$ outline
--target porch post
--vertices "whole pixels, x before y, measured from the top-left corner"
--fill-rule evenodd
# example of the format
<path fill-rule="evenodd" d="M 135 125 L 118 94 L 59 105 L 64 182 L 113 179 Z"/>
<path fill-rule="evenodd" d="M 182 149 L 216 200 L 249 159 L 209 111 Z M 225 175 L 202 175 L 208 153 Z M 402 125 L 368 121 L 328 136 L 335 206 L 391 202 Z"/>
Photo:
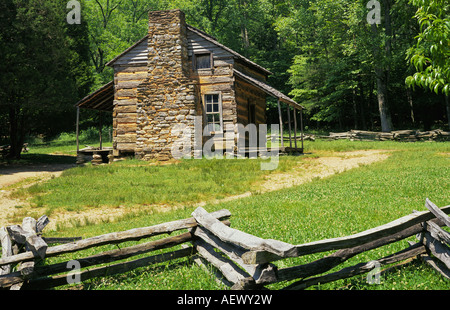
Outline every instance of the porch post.
<path fill-rule="evenodd" d="M 101 111 L 98 113 L 100 114 L 99 117 L 99 124 L 100 122 L 99 127 L 99 149 L 102 150 L 102 135 L 103 119 L 103 115 Z"/>
<path fill-rule="evenodd" d="M 281 148 L 285 147 L 284 146 L 283 131 L 283 126 L 281 110 L 280 102 L 279 97 L 277 102 L 278 106 L 279 117 L 280 129 L 280 134 L 281 144 Z"/>
<path fill-rule="evenodd" d="M 295 149 L 297 149 L 297 115 L 296 110 L 297 110 L 295 106 L 293 110 L 294 118 L 294 137 Z"/>
<path fill-rule="evenodd" d="M 289 134 L 289 144 L 290 148 L 292 148 L 292 144 L 291 131 L 291 122 L 290 111 L 290 107 L 291 106 L 287 105 L 288 122 Z"/>
<path fill-rule="evenodd" d="M 301 108 L 300 111 L 300 118 L 301 126 L 300 124 L 301 128 L 301 140 L 302 152 L 304 152 L 304 145 L 303 141 L 304 143 L 303 130 L 303 108 Z"/>
<path fill-rule="evenodd" d="M 79 106 L 77 106 L 76 121 L 76 141 L 77 151 L 77 155 L 79 152 L 79 120 L 80 110 Z"/>

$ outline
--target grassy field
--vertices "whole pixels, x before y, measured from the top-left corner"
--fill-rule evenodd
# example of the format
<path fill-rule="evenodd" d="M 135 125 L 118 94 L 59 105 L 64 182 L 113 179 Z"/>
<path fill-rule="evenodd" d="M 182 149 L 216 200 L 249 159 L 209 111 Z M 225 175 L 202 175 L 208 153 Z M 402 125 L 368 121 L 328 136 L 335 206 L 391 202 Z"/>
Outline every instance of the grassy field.
<path fill-rule="evenodd" d="M 315 179 L 309 183 L 264 194 L 255 193 L 251 197 L 217 204 L 208 203 L 203 207 L 209 211 L 225 208 L 232 212 L 231 222 L 233 227 L 264 238 L 276 239 L 295 244 L 352 234 L 384 224 L 417 210 L 424 210 L 425 197 L 439 206 L 450 205 L 450 143 L 424 143 L 325 141 L 305 142 L 306 155 L 299 157 L 281 157 L 279 170 L 268 172 L 259 170 L 259 160 L 188 160 L 172 165 L 157 165 L 132 160 L 99 167 L 87 166 L 68 170 L 60 177 L 18 192 L 31 197 L 36 206 L 47 208 L 49 212 L 58 208 L 76 211 L 106 205 L 113 207 L 125 205 L 139 212 L 139 206 L 151 204 L 180 204 L 185 206 L 174 211 L 160 212 L 156 209 L 127 216 L 118 221 L 101 224 L 65 228 L 51 234 L 58 236 L 80 236 L 85 237 L 150 225 L 188 217 L 194 209 L 192 204 L 199 201 L 220 198 L 246 192 L 266 174 L 287 171 L 297 165 L 303 165 L 307 157 L 329 156 L 335 152 L 370 149 L 389 150 L 392 155 L 385 161 L 363 166 L 323 179 Z M 221 289 L 212 276 L 187 260 L 182 259 L 174 264 L 165 264 L 141 269 L 119 276 L 93 280 L 85 284 L 84 289 Z M 425 264 L 415 262 L 382 275 L 380 285 L 369 285 L 363 276 L 310 288 L 325 290 L 336 289 L 379 290 L 448 289 L 450 283 Z M 355 256 L 337 269 L 376 259 L 407 247 L 406 240 Z M 305 257 L 277 262 L 278 267 L 286 267 L 308 262 L 322 257 L 325 252 Z M 94 254 L 93 250 L 85 250 L 86 255 Z M 281 285 L 273 285 L 269 288 L 278 289 Z M 116 248 L 105 246 L 104 250 Z"/>

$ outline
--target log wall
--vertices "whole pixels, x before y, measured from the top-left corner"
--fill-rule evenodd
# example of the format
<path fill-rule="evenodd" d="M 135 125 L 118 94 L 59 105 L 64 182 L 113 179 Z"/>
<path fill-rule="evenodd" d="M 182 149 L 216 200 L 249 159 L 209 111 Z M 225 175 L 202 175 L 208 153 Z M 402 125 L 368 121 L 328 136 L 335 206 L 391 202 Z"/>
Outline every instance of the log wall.
<path fill-rule="evenodd" d="M 206 124 L 205 108 L 203 100 L 204 94 L 220 94 L 222 105 L 222 119 L 223 131 L 213 136 L 215 148 L 220 149 L 225 149 L 226 147 L 223 142 L 227 133 L 225 130 L 229 124 L 235 124 L 237 120 L 236 113 L 236 108 L 235 91 L 233 85 L 234 81 L 233 72 L 233 67 L 235 62 L 232 54 L 224 49 L 216 45 L 193 31 L 188 31 L 187 34 L 190 72 L 191 78 L 194 82 L 196 86 L 196 94 L 200 100 L 197 110 L 197 115 L 203 116 L 202 121 L 204 127 Z M 212 53 L 212 69 L 200 69 L 198 70 L 194 68 L 194 59 L 195 55 L 201 53 Z M 205 136 L 202 143 L 204 143 L 211 137 Z"/>
<path fill-rule="evenodd" d="M 113 145 L 115 152 L 114 156 L 119 156 L 119 152 L 124 153 L 134 153 L 136 146 L 136 141 L 137 137 L 136 133 L 137 129 L 137 88 L 145 79 L 147 75 L 147 63 L 145 62 L 126 65 L 116 65 L 114 68 L 115 71 L 114 76 L 116 93 L 115 91 L 113 118 Z"/>

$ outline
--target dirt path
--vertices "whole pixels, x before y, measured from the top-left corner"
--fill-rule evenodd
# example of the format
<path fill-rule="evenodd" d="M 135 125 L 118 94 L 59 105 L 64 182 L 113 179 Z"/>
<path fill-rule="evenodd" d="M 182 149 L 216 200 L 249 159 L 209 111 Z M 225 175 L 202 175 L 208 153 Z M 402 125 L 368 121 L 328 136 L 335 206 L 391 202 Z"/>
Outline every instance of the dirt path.
<path fill-rule="evenodd" d="M 45 164 L 41 165 L 19 166 L 4 167 L 0 167 L 0 226 L 15 224 L 14 218 L 17 213 L 21 214 L 25 212 L 24 208 L 26 208 L 27 202 L 20 199 L 11 198 L 10 195 L 14 190 L 14 186 L 22 182 L 21 187 L 29 186 L 35 183 L 47 180 L 51 178 L 60 176 L 64 170 L 74 167 L 72 164 Z"/>
<path fill-rule="evenodd" d="M 369 165 L 373 163 L 387 159 L 389 155 L 388 151 L 378 150 L 342 152 L 336 154 L 337 156 L 322 157 L 314 158 L 305 158 L 301 165 L 295 167 L 288 172 L 271 174 L 266 177 L 256 190 L 258 193 L 265 193 L 303 184 L 317 178 L 323 178 L 365 165 Z M 228 197 L 211 203 L 218 203 L 238 199 L 251 196 L 252 192 L 245 193 Z M 204 202 L 197 206 L 203 206 L 208 204 Z"/>
<path fill-rule="evenodd" d="M 72 164 L 44 164 L 42 165 L 19 166 L 5 167 L 0 167 L 0 190 L 1 190 L 8 186 L 19 182 L 29 178 L 40 178 L 45 179 L 58 176 L 65 170 L 76 166 Z"/>
<path fill-rule="evenodd" d="M 328 156 L 313 158 L 305 158 L 300 165 L 287 172 L 270 174 L 261 182 L 255 191 L 261 193 L 273 191 L 302 184 L 317 178 L 322 178 L 364 165 L 387 159 L 389 155 L 387 151 L 375 150 L 364 151 L 340 152 L 333 156 Z M 45 211 L 30 207 L 26 200 L 11 198 L 11 194 L 14 188 L 28 186 L 37 182 L 41 182 L 60 175 L 66 169 L 73 167 L 75 165 L 47 165 L 11 168 L 0 168 L 0 227 L 16 223 L 26 216 L 33 216 L 29 213 L 38 213 L 37 216 L 41 216 Z M 51 222 L 45 229 L 50 230 L 55 229 L 57 223 L 75 220 L 81 221 L 87 218 L 91 221 L 117 218 L 129 212 L 129 208 L 96 208 L 91 210 L 77 213 L 69 212 L 62 212 L 55 214 L 51 214 Z M 221 200 L 206 202 L 197 205 L 201 206 L 208 204 L 234 200 L 251 196 L 251 191 L 242 194 L 229 197 Z M 167 206 L 167 210 L 175 207 Z"/>
<path fill-rule="evenodd" d="M 284 173 L 269 175 L 266 181 L 261 187 L 261 191 L 265 192 L 277 190 L 287 187 L 295 186 L 312 180 L 316 178 L 323 178 L 355 168 L 365 165 L 369 165 L 375 162 L 387 159 L 389 156 L 389 152 L 378 150 L 370 150 L 366 151 L 356 151 L 339 153 L 339 156 L 312 158 L 305 159 L 306 165 L 302 165 L 295 168 L 288 172 Z"/>

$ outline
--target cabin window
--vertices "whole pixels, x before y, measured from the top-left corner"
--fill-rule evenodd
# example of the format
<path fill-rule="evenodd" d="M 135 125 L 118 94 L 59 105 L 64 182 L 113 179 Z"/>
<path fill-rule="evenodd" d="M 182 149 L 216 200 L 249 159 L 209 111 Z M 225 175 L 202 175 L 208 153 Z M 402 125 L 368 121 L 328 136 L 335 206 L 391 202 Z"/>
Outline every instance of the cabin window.
<path fill-rule="evenodd" d="M 204 100 L 206 119 L 206 124 L 208 132 L 217 132 L 222 130 L 222 120 L 221 113 L 222 111 L 220 94 L 204 94 Z"/>
<path fill-rule="evenodd" d="M 198 69 L 211 69 L 212 67 L 212 54 L 210 53 L 206 53 L 202 54 L 195 54 L 195 68 Z"/>

